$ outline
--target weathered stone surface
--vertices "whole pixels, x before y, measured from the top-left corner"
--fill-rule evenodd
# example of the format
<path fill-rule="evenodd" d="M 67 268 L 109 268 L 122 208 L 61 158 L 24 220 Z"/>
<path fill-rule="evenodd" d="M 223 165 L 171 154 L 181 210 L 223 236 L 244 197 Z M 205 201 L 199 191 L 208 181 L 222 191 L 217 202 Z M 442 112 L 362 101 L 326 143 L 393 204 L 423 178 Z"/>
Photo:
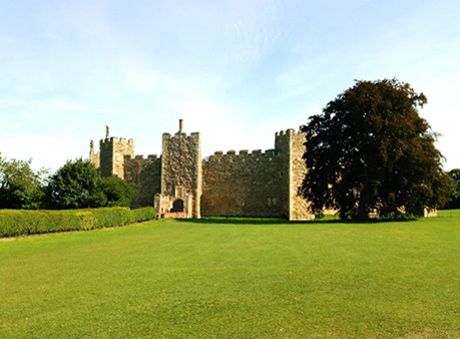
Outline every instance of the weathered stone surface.
<path fill-rule="evenodd" d="M 213 155 L 207 161 L 203 161 L 203 188 L 201 209 L 203 215 L 212 216 L 224 215 L 229 216 L 289 216 L 281 211 L 282 200 L 280 194 L 280 154 L 264 154 L 258 151 L 251 153 L 241 152 L 237 155 L 233 152 L 229 152 L 225 155 Z"/>
<path fill-rule="evenodd" d="M 94 142 L 92 139 L 90 142 L 90 150 L 89 157 L 90 161 L 94 166 L 95 168 L 99 168 L 100 166 L 100 158 L 99 153 L 96 153 L 94 147 Z"/>
<path fill-rule="evenodd" d="M 304 220 L 314 218 L 307 210 L 307 202 L 297 194 L 298 188 L 301 184 L 305 174 L 305 165 L 303 159 L 303 145 L 305 137 L 303 133 L 288 130 L 275 134 L 275 149 L 266 151 L 256 150 L 251 153 L 245 150 L 236 155 L 235 151 L 229 151 L 225 155 L 221 152 L 217 152 L 206 161 L 203 161 L 203 174 L 202 215 L 257 216 L 283 217 L 293 220 Z"/>
<path fill-rule="evenodd" d="M 176 199 L 187 200 L 187 207 L 185 212 L 195 218 L 201 217 L 200 208 L 200 204 L 202 184 L 202 170 L 201 141 L 199 133 L 193 133 L 189 136 L 182 132 L 182 122 L 180 122 L 180 131 L 173 136 L 167 133 L 163 134 L 163 139 L 161 165 L 161 195 L 168 198 L 173 204 Z M 189 210 L 190 205 L 191 211 Z"/>
<path fill-rule="evenodd" d="M 301 186 L 306 174 L 306 167 L 305 162 L 302 157 L 305 151 L 304 143 L 306 142 L 304 134 L 300 132 L 298 133 L 291 133 L 290 140 L 291 138 L 290 151 L 290 167 L 290 200 L 291 202 L 289 220 L 303 220 L 314 219 L 314 216 L 308 210 L 309 203 L 302 197 L 298 193 L 299 187 Z"/>
<path fill-rule="evenodd" d="M 99 155 L 100 167 L 100 172 L 101 176 L 117 176 L 123 179 L 124 177 L 124 160 L 125 156 L 129 156 L 134 157 L 135 153 L 135 147 L 133 139 L 126 140 L 125 138 L 120 138 L 112 137 L 110 138 L 102 139 L 100 142 L 100 151 Z"/>
<path fill-rule="evenodd" d="M 151 156 L 147 159 L 138 156 L 134 158 L 134 141 L 111 137 L 100 141 L 100 154 L 96 154 L 92 146 L 90 150 L 90 158 L 93 163 L 99 165 L 101 175 L 116 175 L 135 184 L 137 188 L 133 206 L 151 205 L 155 201 L 163 212 L 171 212 L 173 205 L 185 207 L 185 216 L 199 218 L 201 214 L 209 216 L 251 216 L 284 217 L 290 220 L 304 220 L 314 218 L 307 210 L 308 204 L 297 193 L 305 174 L 305 166 L 302 156 L 304 152 L 304 134 L 291 130 L 275 133 L 275 149 L 265 151 L 257 150 L 252 151 L 242 150 L 238 154 L 234 151 L 223 152 L 218 151 L 206 160 L 202 160 L 200 133 L 193 133 L 189 136 L 182 132 L 182 121 L 178 132 L 172 136 L 166 132 L 163 136 L 162 157 Z"/>

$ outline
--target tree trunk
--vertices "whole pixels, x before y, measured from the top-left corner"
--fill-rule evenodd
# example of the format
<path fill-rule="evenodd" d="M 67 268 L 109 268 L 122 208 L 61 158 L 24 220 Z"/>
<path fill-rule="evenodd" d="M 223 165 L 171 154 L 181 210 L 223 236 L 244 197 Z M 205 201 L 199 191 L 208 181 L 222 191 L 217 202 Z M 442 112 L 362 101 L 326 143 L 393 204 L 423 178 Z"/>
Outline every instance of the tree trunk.
<path fill-rule="evenodd" d="M 367 193 L 365 189 L 363 189 L 360 194 L 358 205 L 357 219 L 360 220 L 365 220 L 369 219 L 368 204 L 368 197 Z"/>

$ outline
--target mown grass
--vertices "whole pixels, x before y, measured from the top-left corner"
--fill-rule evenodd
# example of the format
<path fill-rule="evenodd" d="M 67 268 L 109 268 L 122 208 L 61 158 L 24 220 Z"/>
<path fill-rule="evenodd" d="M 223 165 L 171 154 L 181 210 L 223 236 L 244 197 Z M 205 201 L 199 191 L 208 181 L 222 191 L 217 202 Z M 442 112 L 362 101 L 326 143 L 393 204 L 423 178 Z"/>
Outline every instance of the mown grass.
<path fill-rule="evenodd" d="M 460 217 L 460 209 L 452 209 L 450 210 L 438 210 L 437 212 L 437 216 L 440 217 L 444 218 L 445 217 Z"/>
<path fill-rule="evenodd" d="M 198 222 L 167 220 L 114 229 L 30 237 L 0 242 L 0 338 L 460 338 L 460 220 L 458 216 L 397 223 L 349 223 L 331 222 L 287 223 L 276 220 L 236 220 L 209 219 Z"/>

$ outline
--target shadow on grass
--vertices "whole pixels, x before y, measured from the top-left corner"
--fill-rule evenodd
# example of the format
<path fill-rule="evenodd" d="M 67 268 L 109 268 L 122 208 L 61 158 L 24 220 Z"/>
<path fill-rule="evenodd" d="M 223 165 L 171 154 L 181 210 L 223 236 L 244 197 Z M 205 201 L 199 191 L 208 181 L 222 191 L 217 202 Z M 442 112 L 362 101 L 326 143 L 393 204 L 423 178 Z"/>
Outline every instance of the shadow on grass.
<path fill-rule="evenodd" d="M 333 219 L 326 220 L 320 219 L 305 221 L 290 221 L 286 219 L 276 218 L 269 218 L 247 217 L 204 217 L 200 219 L 176 219 L 176 221 L 185 223 L 204 224 L 236 224 L 255 225 L 262 224 L 266 225 L 285 224 L 321 224 L 340 223 L 344 223 L 339 219 Z"/>
<path fill-rule="evenodd" d="M 412 220 L 383 220 L 379 219 L 357 220 L 344 220 L 337 217 L 328 217 L 302 221 L 290 221 L 286 219 L 276 218 L 245 217 L 204 217 L 200 219 L 174 219 L 177 221 L 183 223 L 206 224 L 234 224 L 259 225 L 294 224 L 306 224 L 304 225 L 313 224 L 375 224 L 393 222 L 401 222 L 414 221 Z"/>

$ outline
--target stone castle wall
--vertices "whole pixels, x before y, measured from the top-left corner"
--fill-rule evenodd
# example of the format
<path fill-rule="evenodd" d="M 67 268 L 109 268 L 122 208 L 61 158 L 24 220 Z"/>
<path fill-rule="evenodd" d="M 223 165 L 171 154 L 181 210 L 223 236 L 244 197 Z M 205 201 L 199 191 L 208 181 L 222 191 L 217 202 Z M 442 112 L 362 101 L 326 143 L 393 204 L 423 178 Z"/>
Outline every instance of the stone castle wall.
<path fill-rule="evenodd" d="M 282 217 L 292 220 L 304 220 L 314 218 L 308 211 L 308 203 L 297 193 L 305 174 L 305 164 L 303 159 L 305 135 L 292 129 L 275 134 L 275 148 L 264 152 L 257 150 L 250 153 L 246 150 L 238 152 L 230 151 L 225 154 L 218 152 L 203 161 L 201 153 L 201 141 L 199 133 L 186 134 L 182 132 L 182 121 L 178 132 L 172 136 L 167 133 L 163 134 L 161 159 L 154 155 L 148 157 L 134 156 L 134 141 L 121 138 L 108 138 L 108 127 L 106 138 L 100 141 L 100 154 L 95 153 L 92 145 L 90 151 L 90 158 L 93 163 L 99 165 L 100 175 L 105 176 L 115 175 L 136 185 L 136 191 L 132 207 L 151 206 L 154 201 L 167 213 L 176 202 L 184 205 L 187 216 L 198 218 L 202 215 L 209 216 L 245 216 Z"/>
<path fill-rule="evenodd" d="M 153 203 L 153 196 L 156 194 L 161 192 L 161 160 L 155 155 L 149 155 L 146 160 L 142 155 L 138 155 L 133 159 L 130 155 L 124 157 L 124 179 L 135 185 L 136 189 L 133 200 L 132 207 L 135 208 L 146 206 L 151 206 Z"/>
<path fill-rule="evenodd" d="M 298 188 L 301 184 L 305 174 L 305 165 L 302 158 L 303 152 L 304 134 L 293 130 L 287 130 L 275 134 L 275 149 L 262 152 L 257 150 L 250 153 L 244 150 L 237 153 L 231 150 L 225 154 L 217 152 L 207 160 L 203 160 L 203 184 L 201 209 L 203 215 L 210 216 L 250 216 L 283 217 L 292 220 L 301 220 L 310 219 L 314 217 L 308 213 L 306 201 L 297 194 Z"/>
<path fill-rule="evenodd" d="M 203 215 L 210 216 L 250 216 L 287 217 L 287 214 L 283 214 L 282 206 L 283 202 L 279 194 L 280 186 L 280 155 L 274 150 L 268 150 L 263 154 L 259 149 L 250 153 L 244 149 L 237 154 L 232 150 L 226 153 L 217 152 L 207 160 L 203 160 L 203 185 L 201 210 Z"/>

